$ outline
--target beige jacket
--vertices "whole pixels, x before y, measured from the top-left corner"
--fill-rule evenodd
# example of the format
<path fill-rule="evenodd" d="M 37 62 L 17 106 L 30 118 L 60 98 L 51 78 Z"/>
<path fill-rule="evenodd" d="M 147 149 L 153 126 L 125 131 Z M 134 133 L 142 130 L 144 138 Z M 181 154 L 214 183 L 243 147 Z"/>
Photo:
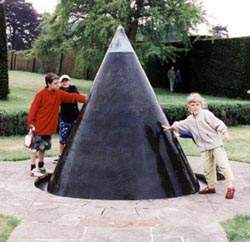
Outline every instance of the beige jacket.
<path fill-rule="evenodd" d="M 196 143 L 200 151 L 205 151 L 213 149 L 217 147 L 223 146 L 223 141 L 221 135 L 227 131 L 227 128 L 223 121 L 222 121 L 216 117 L 213 113 L 208 110 L 205 109 L 201 109 L 198 114 L 194 115 L 194 114 L 189 115 L 185 120 L 179 121 L 174 122 L 172 126 L 175 130 L 180 131 L 189 131 L 191 132 Z"/>

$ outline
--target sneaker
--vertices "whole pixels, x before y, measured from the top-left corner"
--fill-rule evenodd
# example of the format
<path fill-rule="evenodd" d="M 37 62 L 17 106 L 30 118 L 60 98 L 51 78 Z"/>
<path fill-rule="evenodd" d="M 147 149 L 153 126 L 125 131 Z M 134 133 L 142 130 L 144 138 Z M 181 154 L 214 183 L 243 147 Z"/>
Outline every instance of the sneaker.
<path fill-rule="evenodd" d="M 234 187 L 230 187 L 226 189 L 228 190 L 227 191 L 225 197 L 227 199 L 233 199 L 234 198 L 235 188 Z"/>
<path fill-rule="evenodd" d="M 213 188 L 205 187 L 205 188 L 199 191 L 198 193 L 201 194 L 209 194 L 216 193 L 216 192 L 215 188 Z"/>
<path fill-rule="evenodd" d="M 40 177 L 44 175 L 45 174 L 41 173 L 40 169 L 36 168 L 32 169 L 30 172 L 30 176 L 35 177 Z"/>

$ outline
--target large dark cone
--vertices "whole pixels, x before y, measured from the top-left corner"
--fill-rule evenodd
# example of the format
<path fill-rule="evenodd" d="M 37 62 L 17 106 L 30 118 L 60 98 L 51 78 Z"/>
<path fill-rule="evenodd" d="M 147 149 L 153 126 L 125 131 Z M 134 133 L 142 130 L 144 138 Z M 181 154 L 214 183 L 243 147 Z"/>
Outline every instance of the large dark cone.
<path fill-rule="evenodd" d="M 163 133 L 160 125 L 168 122 L 157 100 L 153 90 L 124 32 L 123 28 L 119 27 L 113 39 L 110 47 L 96 76 L 91 92 L 91 96 L 85 110 L 82 114 L 60 161 L 48 184 L 48 191 L 54 194 L 71 197 L 101 199 L 145 199 L 174 197 L 198 192 L 199 185 L 178 142 L 171 133 L 167 134 Z"/>

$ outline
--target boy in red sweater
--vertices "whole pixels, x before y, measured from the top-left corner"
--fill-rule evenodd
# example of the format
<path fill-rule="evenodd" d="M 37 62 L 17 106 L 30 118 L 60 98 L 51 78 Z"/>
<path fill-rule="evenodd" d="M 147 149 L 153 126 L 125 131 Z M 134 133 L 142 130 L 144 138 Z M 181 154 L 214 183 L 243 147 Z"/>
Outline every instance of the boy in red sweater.
<path fill-rule="evenodd" d="M 37 93 L 31 105 L 28 116 L 28 124 L 29 128 L 33 130 L 34 136 L 31 148 L 31 176 L 40 176 L 46 171 L 44 167 L 44 162 L 45 150 L 49 150 L 51 147 L 51 135 L 55 133 L 57 129 L 58 119 L 59 110 L 61 103 L 71 103 L 78 102 L 85 103 L 87 100 L 87 96 L 74 93 L 68 93 L 59 89 L 60 87 L 59 77 L 53 73 L 48 73 L 45 78 L 46 87 Z M 38 166 L 36 169 L 36 155 L 38 151 Z"/>

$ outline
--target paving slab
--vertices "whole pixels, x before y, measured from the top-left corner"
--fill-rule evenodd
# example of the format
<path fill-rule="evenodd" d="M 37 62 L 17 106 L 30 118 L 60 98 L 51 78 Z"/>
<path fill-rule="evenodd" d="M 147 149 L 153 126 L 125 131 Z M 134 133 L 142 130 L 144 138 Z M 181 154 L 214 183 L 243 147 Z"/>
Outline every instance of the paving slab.
<path fill-rule="evenodd" d="M 228 241 L 222 228 L 220 222 L 240 214 L 250 214 L 250 164 L 231 161 L 235 176 L 236 195 L 234 200 L 225 200 L 225 185 L 222 181 L 217 184 L 217 194 L 201 195 L 196 194 L 175 198 L 165 199 L 124 201 L 79 199 L 56 196 L 43 191 L 34 186 L 35 179 L 29 176 L 29 161 L 22 161 L 18 162 L 0 162 L 0 213 L 17 217 L 22 221 L 12 233 L 8 241 L 13 242 L 132 242 L 221 242 Z M 187 157 L 195 172 L 202 172 L 202 164 L 199 157 Z M 46 166 L 53 171 L 52 157 L 45 160 Z"/>

